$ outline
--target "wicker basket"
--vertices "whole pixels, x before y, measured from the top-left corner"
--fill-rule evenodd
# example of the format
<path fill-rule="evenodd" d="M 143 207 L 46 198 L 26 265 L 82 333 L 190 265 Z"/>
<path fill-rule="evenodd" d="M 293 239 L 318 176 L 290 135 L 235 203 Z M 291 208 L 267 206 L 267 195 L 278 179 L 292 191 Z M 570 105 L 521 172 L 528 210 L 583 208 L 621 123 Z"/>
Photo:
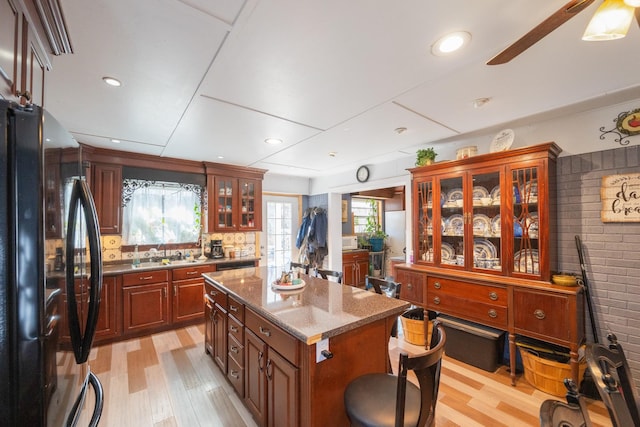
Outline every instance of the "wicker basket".
<path fill-rule="evenodd" d="M 540 357 L 533 351 L 518 345 L 522 358 L 524 369 L 524 377 L 529 383 L 538 389 L 545 392 L 556 396 L 563 397 L 566 395 L 567 391 L 564 385 L 564 378 L 571 378 L 571 368 L 569 363 L 562 363 Z M 579 362 L 578 387 L 587 366 L 586 361 L 583 357 Z"/>

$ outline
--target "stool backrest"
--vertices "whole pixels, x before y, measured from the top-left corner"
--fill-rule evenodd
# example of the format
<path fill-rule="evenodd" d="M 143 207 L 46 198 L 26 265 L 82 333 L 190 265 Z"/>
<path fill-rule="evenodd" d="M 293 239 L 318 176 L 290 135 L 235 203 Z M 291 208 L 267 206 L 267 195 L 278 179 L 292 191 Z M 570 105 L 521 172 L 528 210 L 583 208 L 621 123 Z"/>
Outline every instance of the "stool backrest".
<path fill-rule="evenodd" d="M 385 294 L 391 298 L 399 298 L 401 284 L 392 280 L 388 280 L 369 276 L 366 276 L 367 289 L 370 285 L 376 293 L 381 294 Z"/>
<path fill-rule="evenodd" d="M 329 278 L 331 277 L 336 279 L 337 283 L 342 283 L 343 273 L 338 271 L 329 270 L 323 269 L 318 269 L 316 270 L 317 276 L 323 277 L 321 278 L 325 279 L 330 280 Z"/>
<path fill-rule="evenodd" d="M 309 273 L 309 268 L 310 268 L 309 264 L 305 264 L 292 262 L 290 264 L 290 269 L 293 270 L 297 269 L 298 270 L 302 273 L 306 274 L 307 276 Z"/>
<path fill-rule="evenodd" d="M 400 354 L 399 362 L 396 410 L 396 427 L 404 426 L 404 417 L 408 371 L 413 371 L 418 379 L 422 402 L 418 422 L 419 427 L 431 425 L 435 418 L 435 412 L 438 394 L 442 359 L 446 337 L 442 324 L 436 320 L 433 327 L 431 346 L 426 352 L 415 356 L 410 356 L 405 353 Z"/>

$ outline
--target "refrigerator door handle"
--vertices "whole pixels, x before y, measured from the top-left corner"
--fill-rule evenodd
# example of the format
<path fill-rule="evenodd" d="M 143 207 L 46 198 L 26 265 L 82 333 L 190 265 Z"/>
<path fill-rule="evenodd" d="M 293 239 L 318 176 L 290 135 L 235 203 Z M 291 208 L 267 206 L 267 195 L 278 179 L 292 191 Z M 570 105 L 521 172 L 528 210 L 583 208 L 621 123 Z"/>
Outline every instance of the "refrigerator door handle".
<path fill-rule="evenodd" d="M 103 387 L 97 376 L 93 372 L 89 372 L 89 382 L 92 386 L 94 390 L 95 396 L 95 405 L 91 419 L 88 427 L 97 427 L 99 423 L 103 409 L 104 399 Z"/>
<path fill-rule="evenodd" d="M 86 182 L 80 179 L 74 180 L 71 196 L 67 232 L 66 251 L 67 255 L 66 272 L 66 280 L 67 300 L 70 336 L 75 357 L 78 364 L 86 362 L 88 358 L 97 325 L 100 303 L 102 284 L 102 256 L 100 242 L 100 233 L 96 210 L 91 193 Z M 78 316 L 75 286 L 75 237 L 78 203 L 82 207 L 87 228 L 87 234 L 91 259 L 90 290 L 88 311 L 83 336 L 80 329 L 81 320 Z"/>

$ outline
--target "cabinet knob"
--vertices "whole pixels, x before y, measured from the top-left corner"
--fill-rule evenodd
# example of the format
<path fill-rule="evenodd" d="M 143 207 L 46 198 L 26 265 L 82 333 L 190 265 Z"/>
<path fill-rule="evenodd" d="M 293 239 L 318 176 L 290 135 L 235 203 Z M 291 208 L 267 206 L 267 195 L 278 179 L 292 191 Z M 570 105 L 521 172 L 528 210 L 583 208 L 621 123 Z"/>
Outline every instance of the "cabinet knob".
<path fill-rule="evenodd" d="M 215 296 L 218 295 L 218 292 L 213 290 L 211 290 L 210 293 L 211 296 Z"/>
<path fill-rule="evenodd" d="M 238 328 L 233 325 L 230 325 L 229 328 L 230 331 L 234 333 L 237 333 L 238 332 Z"/>
<path fill-rule="evenodd" d="M 440 289 L 441 287 L 441 285 L 439 281 L 436 281 L 434 284 L 434 288 L 436 289 Z"/>
<path fill-rule="evenodd" d="M 439 305 L 440 303 L 440 299 L 439 297 L 435 297 L 433 301 L 435 303 L 433 304 Z"/>
<path fill-rule="evenodd" d="M 230 376 L 236 379 L 239 379 L 239 376 L 237 371 L 233 370 L 232 369 L 229 373 Z"/>
<path fill-rule="evenodd" d="M 498 297 L 497 293 L 492 291 L 492 292 L 489 293 L 489 297 L 492 301 L 496 301 L 498 298 Z"/>
<path fill-rule="evenodd" d="M 491 318 L 495 318 L 497 317 L 497 313 L 495 309 L 490 309 L 488 312 L 488 316 Z"/>
<path fill-rule="evenodd" d="M 534 316 L 538 319 L 541 320 L 545 319 L 546 315 L 544 311 L 540 309 L 536 309 L 534 312 Z"/>
<path fill-rule="evenodd" d="M 238 311 L 238 307 L 233 305 L 230 305 L 229 308 L 230 311 L 236 312 Z"/>
<path fill-rule="evenodd" d="M 237 346 L 232 346 L 230 349 L 230 351 L 236 354 L 240 353 L 239 352 L 239 350 Z"/>
<path fill-rule="evenodd" d="M 412 284 L 410 283 L 408 283 L 407 286 L 408 289 L 412 289 Z"/>

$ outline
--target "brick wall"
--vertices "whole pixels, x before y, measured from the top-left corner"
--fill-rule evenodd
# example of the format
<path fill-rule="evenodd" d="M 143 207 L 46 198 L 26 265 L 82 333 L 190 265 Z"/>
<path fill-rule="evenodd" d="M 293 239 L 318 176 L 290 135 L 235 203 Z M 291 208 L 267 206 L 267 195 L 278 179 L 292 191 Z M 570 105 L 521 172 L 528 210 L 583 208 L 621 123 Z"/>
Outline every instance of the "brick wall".
<path fill-rule="evenodd" d="M 558 264 L 560 271 L 581 274 L 575 239 L 576 234 L 580 236 L 583 246 L 588 283 L 594 306 L 598 336 L 601 343 L 606 343 L 606 337 L 609 332 L 615 333 L 627 356 L 637 386 L 640 387 L 640 223 L 603 223 L 600 218 L 601 204 L 600 196 L 601 178 L 608 175 L 640 172 L 640 145 L 559 158 L 557 166 Z M 587 335 L 592 340 L 591 328 L 587 317 Z"/>

